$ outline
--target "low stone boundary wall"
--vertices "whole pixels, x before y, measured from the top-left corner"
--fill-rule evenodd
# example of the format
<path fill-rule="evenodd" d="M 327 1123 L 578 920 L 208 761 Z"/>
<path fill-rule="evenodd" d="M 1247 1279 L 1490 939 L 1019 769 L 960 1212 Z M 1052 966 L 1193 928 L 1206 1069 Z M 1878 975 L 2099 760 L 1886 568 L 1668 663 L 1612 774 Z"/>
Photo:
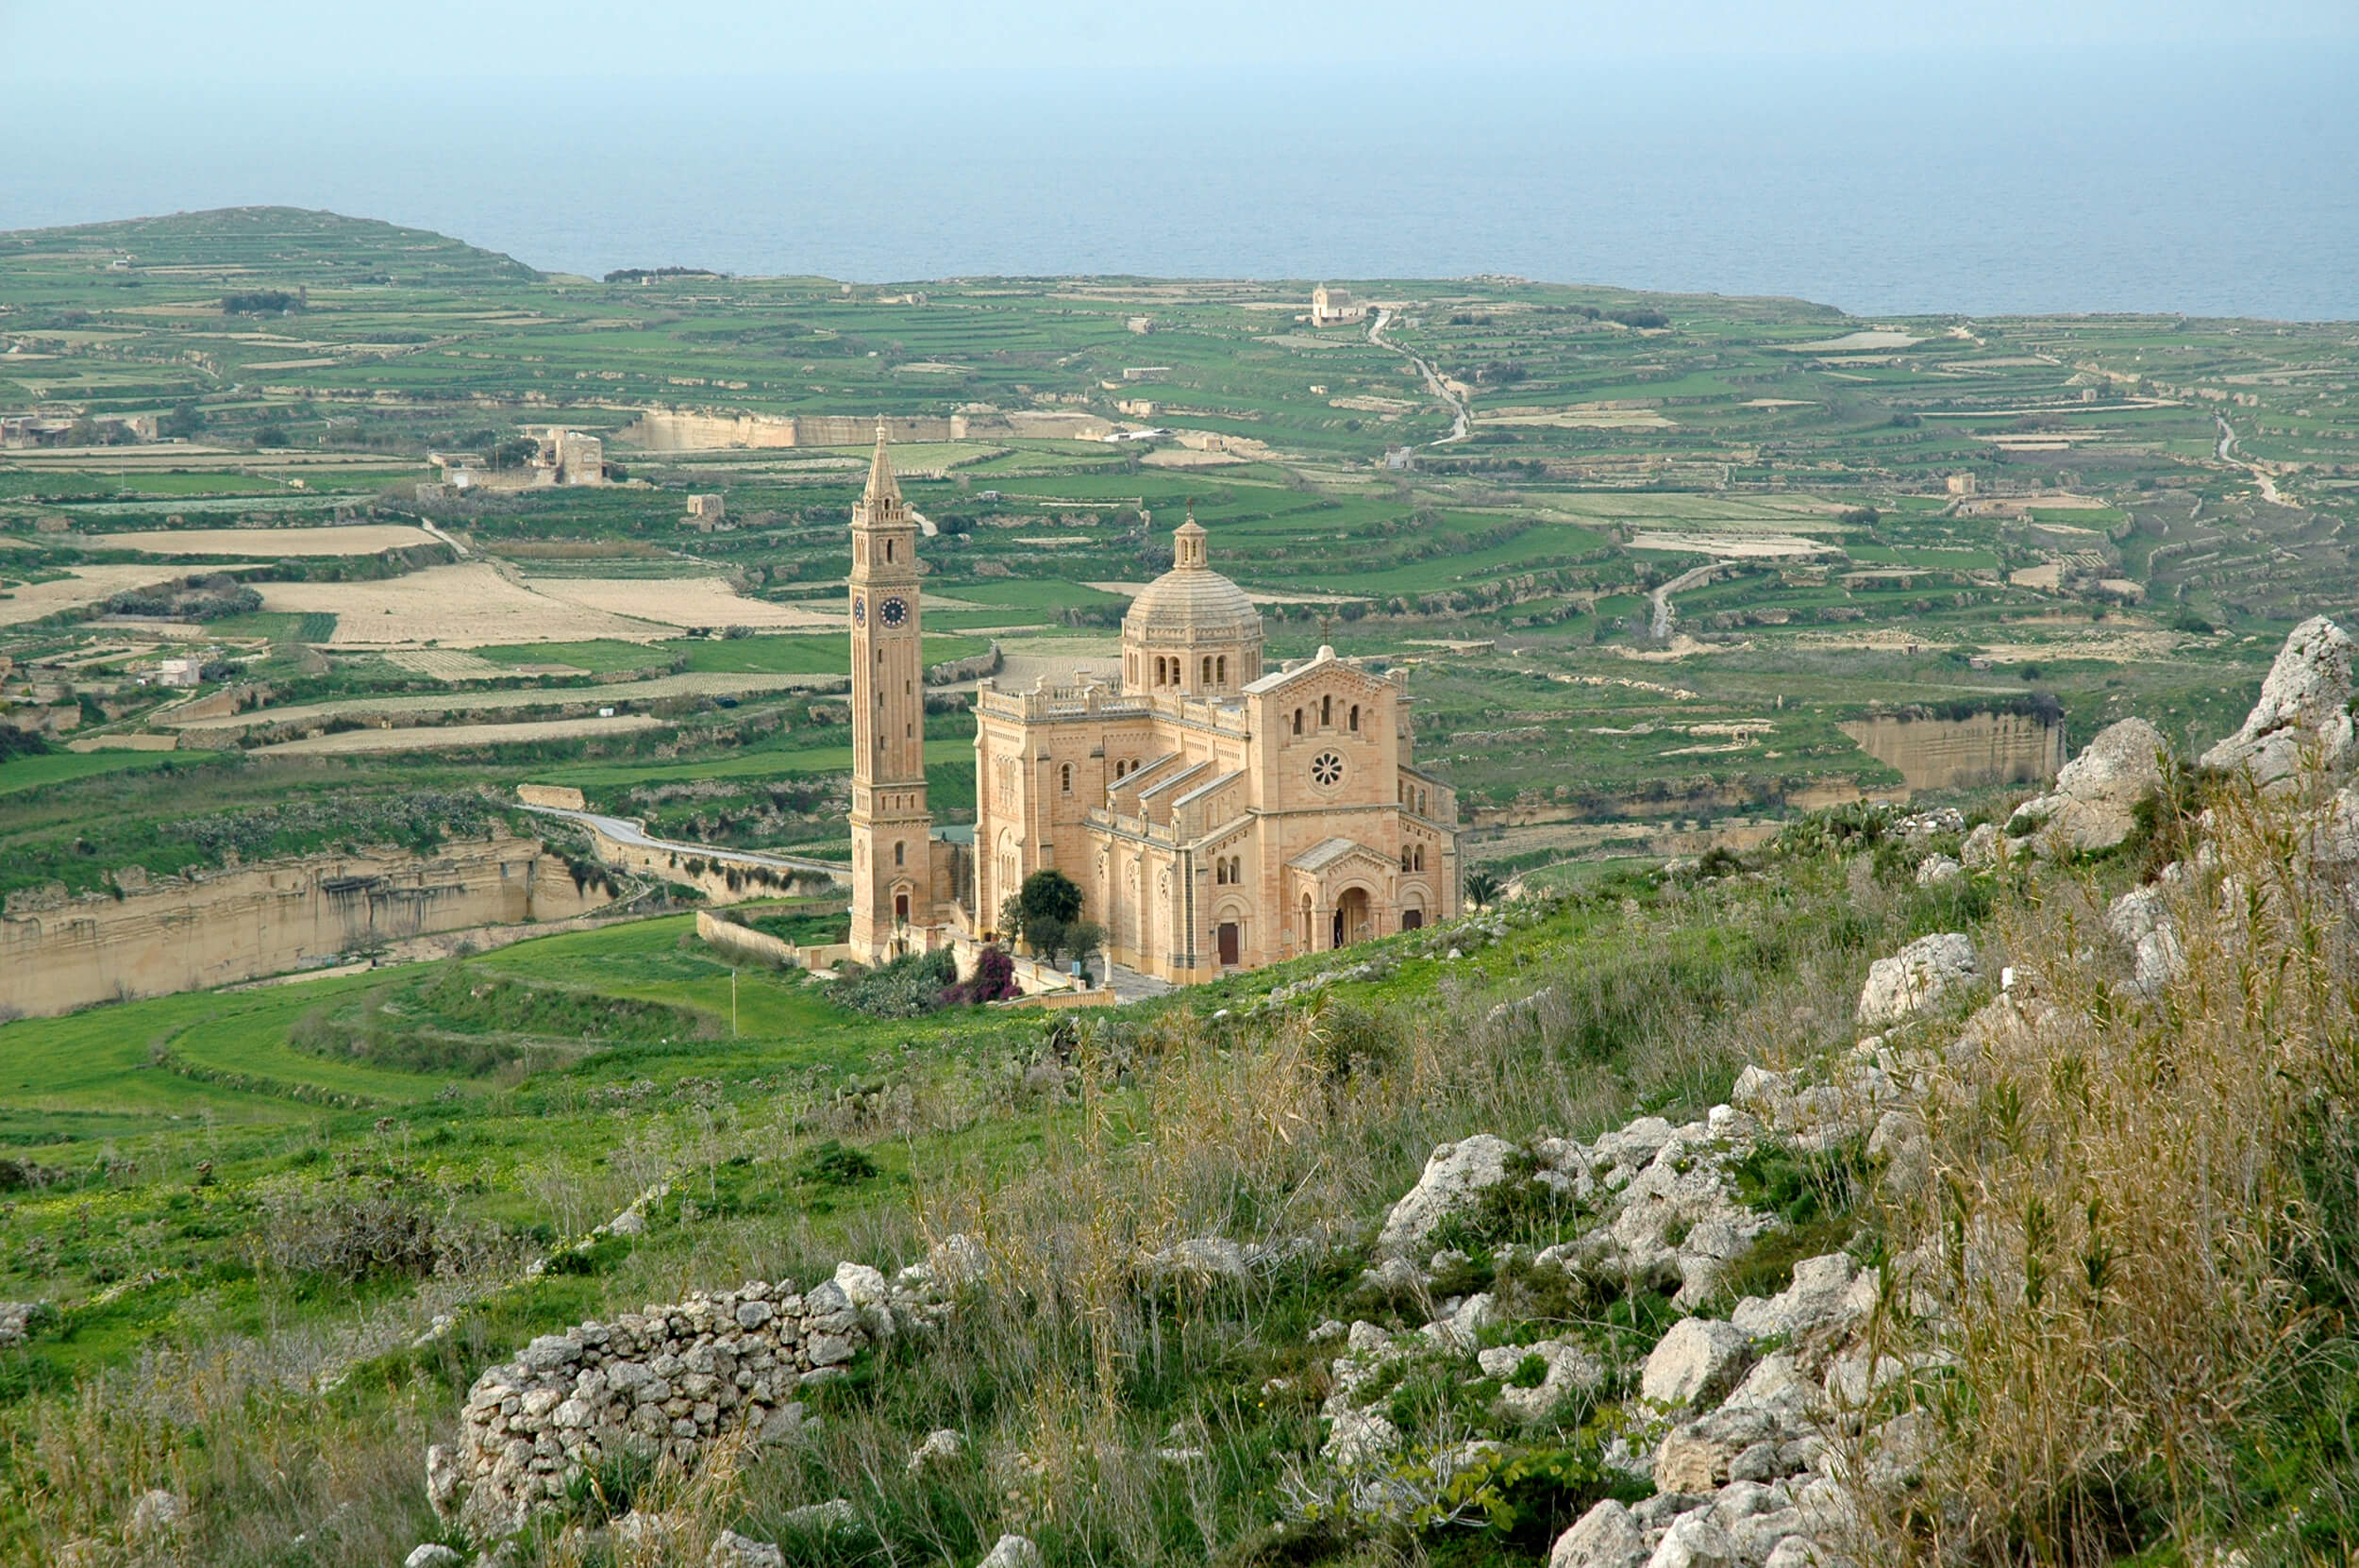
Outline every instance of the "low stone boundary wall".
<path fill-rule="evenodd" d="M 809 1292 L 763 1280 L 536 1338 L 512 1360 L 487 1370 L 469 1391 L 456 1448 L 436 1444 L 427 1452 L 427 1495 L 439 1517 L 459 1520 L 478 1539 L 512 1533 L 540 1510 L 563 1505 L 571 1481 L 615 1453 L 668 1458 L 692 1470 L 713 1440 L 746 1430 L 764 1443 L 793 1441 L 805 1421 L 795 1390 L 845 1375 L 849 1364 L 870 1345 L 939 1326 L 957 1268 L 914 1264 L 889 1281 L 878 1269 L 847 1262 Z M 936 1255 L 957 1264 L 980 1252 L 963 1237 Z"/>

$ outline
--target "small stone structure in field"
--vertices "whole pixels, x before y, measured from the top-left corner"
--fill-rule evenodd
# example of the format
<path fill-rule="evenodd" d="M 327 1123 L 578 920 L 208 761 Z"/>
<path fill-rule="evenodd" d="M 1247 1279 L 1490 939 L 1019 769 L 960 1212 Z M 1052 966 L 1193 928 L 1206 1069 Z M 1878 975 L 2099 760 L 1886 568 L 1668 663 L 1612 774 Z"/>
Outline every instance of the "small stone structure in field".
<path fill-rule="evenodd" d="M 563 1503 L 572 1480 L 615 1455 L 666 1456 L 692 1470 L 714 1440 L 746 1430 L 764 1443 L 793 1442 L 806 1421 L 796 1391 L 840 1376 L 870 1345 L 936 1326 L 946 1309 L 947 1292 L 981 1256 L 964 1238 L 951 1238 L 928 1264 L 913 1265 L 890 1281 L 877 1269 L 848 1262 L 810 1291 L 761 1281 L 534 1339 L 514 1359 L 484 1372 L 470 1391 L 456 1449 L 437 1444 L 427 1453 L 427 1493 L 439 1516 L 459 1518 L 479 1538 L 520 1529 L 535 1511 Z"/>

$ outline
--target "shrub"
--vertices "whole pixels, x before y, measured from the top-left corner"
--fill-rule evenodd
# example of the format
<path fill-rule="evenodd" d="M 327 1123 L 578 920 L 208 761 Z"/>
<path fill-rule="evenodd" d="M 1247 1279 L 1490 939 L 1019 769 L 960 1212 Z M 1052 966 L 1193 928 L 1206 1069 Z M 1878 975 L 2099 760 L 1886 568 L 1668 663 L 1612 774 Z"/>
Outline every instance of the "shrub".
<path fill-rule="evenodd" d="M 396 1190 L 355 1196 L 320 1192 L 266 1194 L 250 1243 L 258 1267 L 351 1283 L 380 1276 L 422 1277 L 437 1272 L 459 1272 L 487 1260 L 499 1251 L 498 1234 L 485 1227 L 462 1226 L 429 1210 L 412 1194 Z"/>
<path fill-rule="evenodd" d="M 955 958 L 946 950 L 904 954 L 875 969 L 839 980 L 832 989 L 837 1001 L 848 1008 L 879 1018 L 912 1018 L 939 1009 L 950 998 L 945 994 L 957 981 Z"/>
<path fill-rule="evenodd" d="M 808 1148 L 795 1164 L 797 1179 L 818 1185 L 840 1188 L 851 1187 L 879 1176 L 879 1167 L 862 1151 L 830 1139 Z"/>

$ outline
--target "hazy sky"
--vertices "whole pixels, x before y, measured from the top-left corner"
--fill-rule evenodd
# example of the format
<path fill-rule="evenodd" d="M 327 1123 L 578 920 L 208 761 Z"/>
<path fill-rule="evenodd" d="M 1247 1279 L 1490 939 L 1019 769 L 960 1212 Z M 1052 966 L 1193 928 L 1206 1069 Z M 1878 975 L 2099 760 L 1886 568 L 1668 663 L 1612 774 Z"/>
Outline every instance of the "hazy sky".
<path fill-rule="evenodd" d="M 103 4 L 0 0 L 0 81 L 182 81 L 271 78 L 740 75 L 854 69 L 1397 62 L 1573 64 L 1605 57 L 1773 55 L 1992 46 L 2256 43 L 2359 39 L 2359 5 L 2348 0 L 1504 0 L 1470 5 L 1395 0 L 895 0 L 887 6 L 856 0 L 403 0 L 392 5 L 333 0 L 109 0 Z"/>

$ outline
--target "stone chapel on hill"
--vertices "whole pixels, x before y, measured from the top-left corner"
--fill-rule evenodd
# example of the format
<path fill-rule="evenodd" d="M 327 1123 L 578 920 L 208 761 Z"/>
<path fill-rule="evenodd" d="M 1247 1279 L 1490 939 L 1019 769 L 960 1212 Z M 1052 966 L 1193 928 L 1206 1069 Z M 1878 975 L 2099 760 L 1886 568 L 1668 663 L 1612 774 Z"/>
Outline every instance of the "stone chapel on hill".
<path fill-rule="evenodd" d="M 915 521 L 898 492 L 880 431 L 865 493 L 853 511 L 850 593 L 854 730 L 852 946 L 869 956 L 990 940 L 1001 907 L 1030 873 L 1053 866 L 1082 889 L 1085 915 L 1105 926 L 1112 961 L 1180 984 L 1420 926 L 1459 909 L 1461 878 L 1455 792 L 1414 764 L 1406 672 L 1374 673 L 1323 646 L 1313 659 L 1265 669 L 1263 620 L 1245 592 L 1210 568 L 1206 531 L 1191 519 L 1175 533 L 1175 567 L 1140 592 L 1123 621 L 1120 684 L 1004 692 L 987 679 L 977 692 L 977 806 L 972 850 L 931 826 L 923 769 L 924 692 Z"/>

